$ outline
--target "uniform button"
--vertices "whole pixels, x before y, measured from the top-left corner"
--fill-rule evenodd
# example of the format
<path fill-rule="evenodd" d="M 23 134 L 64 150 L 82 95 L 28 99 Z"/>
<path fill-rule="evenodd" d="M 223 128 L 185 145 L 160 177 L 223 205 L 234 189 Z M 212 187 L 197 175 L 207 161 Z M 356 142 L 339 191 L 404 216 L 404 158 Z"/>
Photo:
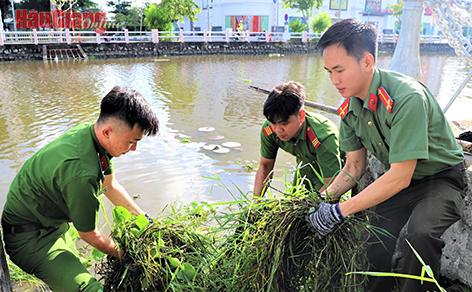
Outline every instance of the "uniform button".
<path fill-rule="evenodd" d="M 368 121 L 368 123 L 366 123 L 370 126 L 372 126 L 372 121 Z"/>
<path fill-rule="evenodd" d="M 380 146 L 382 146 L 382 143 L 380 142 L 377 144 Z"/>
<path fill-rule="evenodd" d="M 294 146 L 297 146 L 297 144 L 294 144 Z"/>

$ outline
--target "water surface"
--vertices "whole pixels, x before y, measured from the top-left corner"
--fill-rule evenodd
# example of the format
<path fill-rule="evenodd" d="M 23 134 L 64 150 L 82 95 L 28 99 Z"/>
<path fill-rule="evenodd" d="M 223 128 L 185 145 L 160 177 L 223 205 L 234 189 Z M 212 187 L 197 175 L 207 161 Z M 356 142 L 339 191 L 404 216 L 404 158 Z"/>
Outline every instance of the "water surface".
<path fill-rule="evenodd" d="M 239 197 L 240 193 L 251 193 L 255 172 L 246 171 L 243 165 L 257 166 L 259 159 L 259 132 L 264 119 L 262 115 L 262 105 L 266 96 L 248 89 L 248 83 L 268 89 L 286 81 L 298 81 L 306 86 L 308 100 L 336 107 L 340 105 L 343 100 L 331 84 L 318 54 L 292 54 L 273 57 L 265 56 L 214 55 L 210 56 L 178 56 L 158 58 L 134 58 L 61 62 L 23 62 L 1 63 L 0 71 L 0 205 L 3 206 L 10 183 L 24 162 L 36 151 L 74 125 L 81 122 L 94 122 L 98 116 L 100 99 L 115 85 L 131 86 L 139 90 L 153 105 L 161 123 L 160 136 L 148 137 L 138 144 L 138 150 L 115 160 L 116 176 L 131 195 L 140 194 L 137 203 L 152 215 L 157 215 L 164 206 L 177 201 L 185 203 L 195 201 L 215 202 L 232 200 L 232 195 Z M 468 67 L 453 54 L 422 54 L 423 82 L 427 84 L 441 105 L 445 106 L 472 68 Z M 470 118 L 469 112 L 472 108 L 472 86 L 469 82 L 460 97 L 447 112 L 448 119 L 455 120 Z M 227 154 L 218 154 L 181 142 L 187 138 L 192 142 L 219 144 L 232 141 L 241 143 L 241 150 L 232 150 Z M 283 178 L 284 169 L 289 169 L 295 165 L 295 160 L 288 154 L 278 153 L 275 176 Z M 391 54 L 379 54 L 378 67 L 387 68 L 391 59 Z M 198 128 L 207 126 L 216 128 L 215 132 L 199 132 Z M 222 140 L 208 139 L 216 135 L 225 136 Z M 326 114 L 338 124 L 339 117 Z M 220 177 L 221 183 L 206 177 Z M 279 182 L 274 185 L 283 190 L 283 184 Z M 219 187 L 223 182 L 230 190 Z"/>

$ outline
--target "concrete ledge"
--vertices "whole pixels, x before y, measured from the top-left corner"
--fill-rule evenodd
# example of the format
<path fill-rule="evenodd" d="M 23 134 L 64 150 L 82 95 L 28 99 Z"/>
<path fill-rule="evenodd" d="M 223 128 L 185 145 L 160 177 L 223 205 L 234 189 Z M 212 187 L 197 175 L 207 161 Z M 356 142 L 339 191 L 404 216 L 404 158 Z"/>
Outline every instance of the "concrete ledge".
<path fill-rule="evenodd" d="M 202 55 L 225 54 L 246 54 L 251 55 L 266 54 L 315 53 L 320 53 L 316 48 L 316 42 L 288 41 L 290 42 L 254 42 L 250 43 L 244 42 L 215 42 L 211 43 L 197 42 L 189 42 L 185 43 L 175 42 L 161 42 L 157 44 L 151 43 L 103 43 L 99 45 L 94 43 L 80 43 L 83 50 L 90 58 L 110 58 L 139 57 L 183 55 Z M 38 60 L 42 60 L 42 45 L 25 44 L 23 45 L 8 45 L 0 46 L 0 61 Z M 420 46 L 420 52 L 453 52 L 453 49 L 447 44 L 430 44 L 422 43 Z M 393 52 L 396 46 L 396 43 L 381 43 L 379 46 L 379 52 Z M 48 49 L 67 46 L 67 44 L 47 44 Z M 70 48 L 76 48 L 76 44 L 70 44 Z"/>

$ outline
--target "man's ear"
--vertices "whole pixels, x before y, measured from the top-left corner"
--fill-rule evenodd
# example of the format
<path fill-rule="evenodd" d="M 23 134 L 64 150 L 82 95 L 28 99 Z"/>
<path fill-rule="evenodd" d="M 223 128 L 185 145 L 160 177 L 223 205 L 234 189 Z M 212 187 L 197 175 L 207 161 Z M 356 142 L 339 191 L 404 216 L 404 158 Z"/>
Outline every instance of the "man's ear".
<path fill-rule="evenodd" d="M 366 53 L 362 59 L 363 62 L 363 66 L 366 71 L 368 71 L 372 70 L 373 67 L 375 62 L 374 59 L 373 55 L 369 53 Z"/>
<path fill-rule="evenodd" d="M 302 124 L 305 120 L 306 115 L 306 111 L 302 108 L 303 109 L 300 109 L 299 113 L 300 117 L 300 121 Z"/>
<path fill-rule="evenodd" d="M 101 132 L 104 138 L 108 139 L 113 131 L 112 127 L 109 125 L 104 126 L 101 130 Z"/>

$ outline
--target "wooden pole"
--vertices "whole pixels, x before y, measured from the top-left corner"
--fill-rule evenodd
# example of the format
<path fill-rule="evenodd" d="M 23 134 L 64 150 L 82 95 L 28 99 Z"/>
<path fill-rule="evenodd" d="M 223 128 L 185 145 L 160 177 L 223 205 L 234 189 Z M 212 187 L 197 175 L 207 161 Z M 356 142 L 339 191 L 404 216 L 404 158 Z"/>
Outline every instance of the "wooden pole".
<path fill-rule="evenodd" d="M 337 109 L 333 107 L 317 103 L 309 101 L 305 101 L 305 105 L 316 109 L 322 110 L 329 113 L 338 115 Z M 250 85 L 249 84 L 249 88 L 268 95 L 269 93 L 270 95 L 270 91 L 262 88 Z"/>

